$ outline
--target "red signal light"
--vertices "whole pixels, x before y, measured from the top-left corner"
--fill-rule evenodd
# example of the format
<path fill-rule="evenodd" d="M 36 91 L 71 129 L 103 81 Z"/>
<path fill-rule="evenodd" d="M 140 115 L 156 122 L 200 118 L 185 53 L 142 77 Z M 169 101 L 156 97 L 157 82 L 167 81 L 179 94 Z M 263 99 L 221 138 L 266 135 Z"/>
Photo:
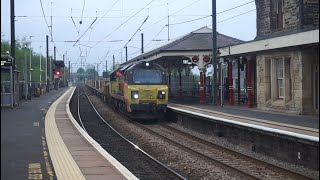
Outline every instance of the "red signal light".
<path fill-rule="evenodd" d="M 122 76 L 122 73 L 119 71 L 117 71 L 116 74 L 116 76 Z"/>
<path fill-rule="evenodd" d="M 60 75 L 60 72 L 58 71 L 57 70 L 56 75 Z"/>

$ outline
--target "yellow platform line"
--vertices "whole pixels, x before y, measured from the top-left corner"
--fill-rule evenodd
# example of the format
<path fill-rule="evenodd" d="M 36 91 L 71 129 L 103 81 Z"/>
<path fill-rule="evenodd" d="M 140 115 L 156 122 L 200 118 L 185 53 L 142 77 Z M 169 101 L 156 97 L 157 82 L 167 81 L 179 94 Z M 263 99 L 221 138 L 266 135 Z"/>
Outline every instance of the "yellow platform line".
<path fill-rule="evenodd" d="M 54 168 L 57 178 L 57 179 L 66 180 L 85 180 L 85 178 L 72 156 L 68 150 L 58 130 L 55 120 L 55 110 L 59 103 L 73 88 L 71 88 L 66 92 L 51 105 L 46 115 L 45 120 L 45 131 L 49 152 Z"/>

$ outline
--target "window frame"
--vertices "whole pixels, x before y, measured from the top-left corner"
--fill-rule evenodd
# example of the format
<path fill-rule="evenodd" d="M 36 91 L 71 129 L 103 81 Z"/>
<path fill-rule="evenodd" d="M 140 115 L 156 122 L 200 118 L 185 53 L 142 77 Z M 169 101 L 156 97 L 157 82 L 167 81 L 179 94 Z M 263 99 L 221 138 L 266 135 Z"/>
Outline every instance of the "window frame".
<path fill-rule="evenodd" d="M 282 58 L 276 59 L 276 64 L 277 64 L 276 68 L 276 72 L 277 88 L 277 95 L 278 99 L 284 99 L 285 95 L 285 77 L 284 72 L 285 74 L 284 68 L 285 64 L 283 63 L 285 62 L 284 57 Z M 280 83 L 281 81 L 282 85 L 281 87 Z"/>
<path fill-rule="evenodd" d="M 284 28 L 284 0 L 272 0 L 270 1 L 271 5 L 271 8 L 270 25 L 272 31 L 282 31 Z M 281 8 L 280 10 L 279 6 L 281 2 Z M 281 11 L 281 16 L 280 14 Z"/>

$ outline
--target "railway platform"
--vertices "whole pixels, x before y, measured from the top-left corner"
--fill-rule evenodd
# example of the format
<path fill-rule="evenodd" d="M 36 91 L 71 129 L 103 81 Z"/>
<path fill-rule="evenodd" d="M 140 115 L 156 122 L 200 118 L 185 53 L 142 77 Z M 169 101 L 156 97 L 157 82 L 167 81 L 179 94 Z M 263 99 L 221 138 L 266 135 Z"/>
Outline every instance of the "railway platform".
<path fill-rule="evenodd" d="M 45 127 L 44 120 L 46 111 L 53 101 L 54 101 L 64 93 L 68 89 L 64 88 L 60 88 L 59 91 L 53 90 L 37 98 L 33 98 L 29 101 L 21 101 L 20 106 L 14 109 L 1 108 L 1 179 L 40 179 L 56 179 L 50 158 L 44 152 L 44 148 L 48 148 L 41 142 L 46 141 L 44 131 Z"/>
<path fill-rule="evenodd" d="M 1 179 L 66 179 L 70 180 L 75 179 L 92 179 L 97 180 L 102 179 L 106 180 L 110 179 L 114 180 L 121 179 L 138 179 L 109 154 L 97 143 L 81 129 L 70 113 L 69 104 L 71 97 L 75 87 L 67 88 L 61 89 L 24 103 L 18 108 L 13 110 L 7 109 L 1 109 Z"/>
<path fill-rule="evenodd" d="M 232 106 L 228 105 L 220 106 L 210 104 L 212 103 L 203 104 L 199 104 L 198 98 L 184 98 L 182 99 L 176 98 L 171 100 L 167 107 L 179 111 L 184 111 L 189 113 L 193 113 L 196 115 L 206 117 L 217 120 L 234 123 L 240 123 L 245 126 L 266 127 L 265 129 L 272 130 L 284 132 L 295 133 L 314 137 L 319 139 L 319 116 L 315 115 L 299 115 L 287 114 L 278 112 L 274 112 L 259 110 L 255 108 L 250 108 L 250 109 L 245 106 L 238 106 L 236 105 Z"/>

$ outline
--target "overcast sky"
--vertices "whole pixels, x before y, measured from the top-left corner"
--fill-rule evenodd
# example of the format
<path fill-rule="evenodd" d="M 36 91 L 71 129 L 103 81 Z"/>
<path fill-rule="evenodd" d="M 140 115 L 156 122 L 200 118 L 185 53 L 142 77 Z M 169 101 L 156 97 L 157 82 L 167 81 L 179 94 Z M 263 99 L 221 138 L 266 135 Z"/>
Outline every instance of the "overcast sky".
<path fill-rule="evenodd" d="M 115 55 L 117 62 L 125 62 L 125 51 L 124 46 L 148 16 L 148 18 L 145 23 L 128 44 L 128 55 L 130 59 L 140 54 L 141 40 L 141 33 L 144 33 L 144 38 L 145 52 L 158 46 L 162 43 L 166 42 L 168 38 L 168 30 L 165 26 L 168 22 L 168 13 L 169 15 L 169 24 L 173 24 L 196 19 L 211 15 L 212 0 L 99 0 L 15 0 L 16 30 L 16 38 L 20 39 L 31 36 L 32 46 L 35 52 L 40 53 L 40 46 L 42 46 L 42 54 L 45 55 L 46 35 L 50 35 L 49 31 L 44 18 L 40 2 L 42 1 L 43 8 L 47 21 L 50 27 L 52 17 L 52 25 L 53 39 L 57 48 L 57 59 L 62 61 L 62 55 L 66 54 L 67 59 L 74 63 L 78 63 L 73 65 L 75 70 L 82 60 L 86 63 L 100 63 L 100 74 L 105 68 L 105 60 L 108 60 L 108 67 L 111 67 L 112 61 L 112 55 Z M 256 14 L 254 1 L 250 0 L 217 0 L 217 32 L 243 40 L 252 40 L 256 35 Z M 211 17 L 207 17 L 199 20 L 181 24 L 174 25 L 170 25 L 169 35 L 172 40 L 204 26 L 211 27 Z M 1 0 L 1 31 L 4 36 L 3 38 L 10 41 L 10 0 Z M 223 11 L 247 3 L 248 4 L 223 13 L 218 13 Z M 53 55 L 53 48 L 54 44 L 50 42 L 50 55 Z M 74 46 L 75 42 L 64 42 L 67 41 L 75 41 L 82 35 L 83 35 L 79 42 Z M 159 41 L 150 41 L 154 39 Z M 82 20 L 82 24 L 78 23 Z M 93 22 L 93 25 L 88 29 Z"/>

